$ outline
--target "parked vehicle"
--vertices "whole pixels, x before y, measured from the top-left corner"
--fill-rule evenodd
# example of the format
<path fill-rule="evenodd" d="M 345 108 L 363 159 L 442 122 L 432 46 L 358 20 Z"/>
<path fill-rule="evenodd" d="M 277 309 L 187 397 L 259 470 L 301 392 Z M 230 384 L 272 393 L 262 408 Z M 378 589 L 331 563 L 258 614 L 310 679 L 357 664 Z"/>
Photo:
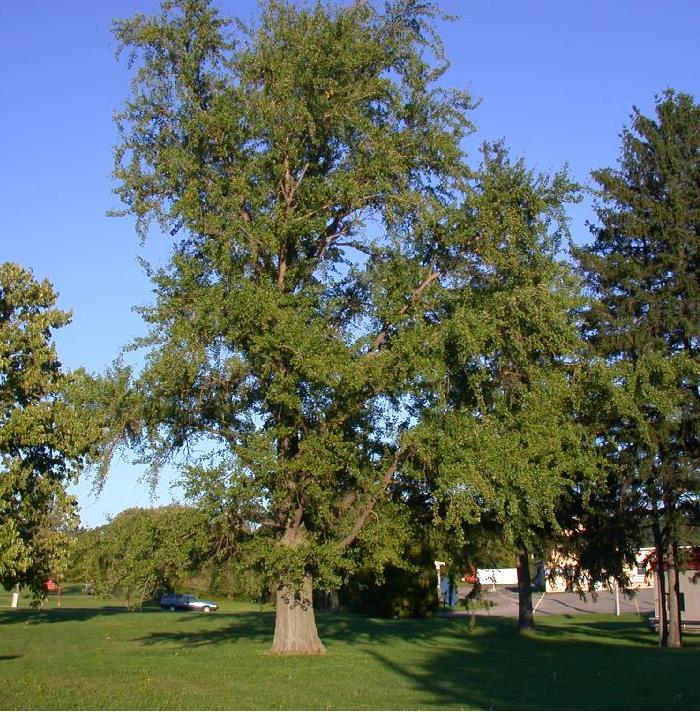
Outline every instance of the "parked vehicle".
<path fill-rule="evenodd" d="M 180 610 L 193 610 L 208 613 L 218 609 L 218 604 L 210 601 L 205 601 L 194 595 L 188 594 L 166 593 L 160 598 L 160 607 L 171 611 Z"/>

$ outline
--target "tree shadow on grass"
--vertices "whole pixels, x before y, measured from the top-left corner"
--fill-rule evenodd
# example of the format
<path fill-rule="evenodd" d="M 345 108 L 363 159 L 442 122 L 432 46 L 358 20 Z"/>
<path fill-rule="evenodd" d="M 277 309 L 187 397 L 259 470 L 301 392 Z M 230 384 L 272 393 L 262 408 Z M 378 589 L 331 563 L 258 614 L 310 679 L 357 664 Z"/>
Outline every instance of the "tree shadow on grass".
<path fill-rule="evenodd" d="M 123 615 L 131 613 L 138 613 L 138 611 L 130 611 L 123 607 L 114 607 L 76 608 L 65 607 L 48 609 L 16 609 L 0 611 L 0 625 L 56 623 L 70 621 L 86 621 L 96 617 L 119 615 Z"/>
<path fill-rule="evenodd" d="M 683 651 L 660 651 L 654 647 L 654 636 L 628 622 L 580 622 L 552 627 L 542 625 L 536 635 L 520 636 L 515 632 L 512 619 L 492 619 L 480 623 L 476 630 L 469 632 L 464 624 L 455 629 L 444 645 L 437 644 L 434 651 L 422 657 L 411 656 L 409 665 L 385 646 L 368 646 L 367 653 L 407 684 L 421 690 L 427 706 L 459 708 L 498 709 L 694 709 L 698 702 L 691 682 L 696 675 L 700 645 L 695 644 Z"/>
<path fill-rule="evenodd" d="M 162 609 L 157 604 L 147 603 L 140 607 L 128 608 L 123 605 L 102 605 L 73 607 L 66 605 L 60 607 L 42 608 L 21 608 L 0 610 L 0 625 L 53 623 L 70 621 L 86 621 L 94 618 L 119 615 L 127 615 L 154 614 L 166 616 L 173 616 L 172 612 Z M 197 611 L 181 612 L 182 616 L 189 618 L 205 615 Z M 227 614 L 215 614 L 220 617 Z"/>
<path fill-rule="evenodd" d="M 271 643 L 274 624 L 274 612 L 254 612 L 222 614 L 215 614 L 216 626 L 204 628 L 194 631 L 182 630 L 152 633 L 134 640 L 145 646 L 168 645 L 186 648 L 193 648 L 226 644 L 243 639 L 247 641 L 259 642 L 264 645 Z M 192 621 L 192 614 L 184 614 L 180 620 Z M 223 618 L 225 625 L 220 625 Z"/>
<path fill-rule="evenodd" d="M 373 659 L 387 672 L 387 684 L 409 687 L 418 691 L 420 707 L 460 709 L 695 709 L 697 700 L 692 686 L 700 656 L 700 637 L 688 641 L 687 650 L 667 651 L 657 650 L 654 635 L 640 619 L 611 620 L 577 615 L 541 620 L 534 635 L 518 636 L 513 618 L 481 618 L 473 631 L 468 628 L 467 619 L 397 620 L 370 618 L 348 614 L 318 614 L 318 630 L 331 655 L 343 656 L 350 647 L 354 656 L 365 655 Z M 226 645 L 241 640 L 258 644 L 263 650 L 271 644 L 274 622 L 273 611 L 218 614 L 194 630 L 160 631 L 135 640 L 146 646 L 171 646 L 182 648 Z M 193 620 L 188 613 L 179 618 Z"/>
<path fill-rule="evenodd" d="M 352 614 L 317 613 L 316 617 L 320 638 L 332 648 L 334 642 L 376 644 L 389 645 L 408 640 L 416 644 L 432 644 L 437 630 L 443 636 L 448 635 L 454 626 L 440 619 L 426 620 L 397 620 L 373 618 Z M 214 646 L 240 639 L 253 640 L 267 646 L 271 646 L 274 628 L 274 611 L 262 611 L 225 614 L 215 613 L 215 620 L 228 619 L 225 626 L 208 627 L 190 632 L 182 630 L 152 633 L 137 640 L 144 645 L 173 644 L 188 647 Z M 182 614 L 181 620 L 191 620 L 192 614 Z"/>
<path fill-rule="evenodd" d="M 649 625 L 646 617 L 636 619 L 618 620 L 611 620 L 581 621 L 579 616 L 570 614 L 565 616 L 559 616 L 559 620 L 566 620 L 566 626 L 559 625 L 550 627 L 545 625 L 538 628 L 538 636 L 543 640 L 549 640 L 557 642 L 570 640 L 575 635 L 578 641 L 594 640 L 597 645 L 621 646 L 635 645 L 650 648 L 656 647 L 657 639 Z"/>
<path fill-rule="evenodd" d="M 417 644 L 432 644 L 436 636 L 457 638 L 456 627 L 453 619 L 438 617 L 431 619 L 394 619 L 367 617 L 359 614 L 344 614 L 322 613 L 316 615 L 318 630 L 322 640 L 330 644 L 335 640 L 354 643 L 387 644 L 402 642 L 409 640 Z"/>

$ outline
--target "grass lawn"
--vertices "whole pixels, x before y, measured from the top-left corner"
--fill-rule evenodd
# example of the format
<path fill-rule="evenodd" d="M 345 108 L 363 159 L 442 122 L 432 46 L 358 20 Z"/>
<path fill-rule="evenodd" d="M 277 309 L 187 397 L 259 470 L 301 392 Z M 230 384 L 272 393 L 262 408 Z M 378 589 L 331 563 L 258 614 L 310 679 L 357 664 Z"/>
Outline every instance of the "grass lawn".
<path fill-rule="evenodd" d="M 351 615 L 318 614 L 319 630 L 329 655 L 312 658 L 281 658 L 267 655 L 274 623 L 272 610 L 224 601 L 216 615 L 148 610 L 133 613 L 83 595 L 65 595 L 60 610 L 53 600 L 42 610 L 0 608 L 0 709 L 474 709 L 696 709 L 699 703 L 695 680 L 700 668 L 700 636 L 687 636 L 683 651 L 657 650 L 653 635 L 638 618 L 584 615 L 540 618 L 538 634 L 523 639 L 514 632 L 514 620 L 494 617 L 483 619 L 471 633 L 463 618 L 404 621 L 369 619 Z"/>

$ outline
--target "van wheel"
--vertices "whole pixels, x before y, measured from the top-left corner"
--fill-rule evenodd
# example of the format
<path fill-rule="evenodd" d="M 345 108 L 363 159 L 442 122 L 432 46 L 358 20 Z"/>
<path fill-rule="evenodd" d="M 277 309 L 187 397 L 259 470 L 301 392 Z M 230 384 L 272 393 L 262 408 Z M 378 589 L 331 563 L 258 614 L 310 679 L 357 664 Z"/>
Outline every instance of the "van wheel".
<path fill-rule="evenodd" d="M 171 605 L 169 608 L 170 611 L 176 611 L 175 606 Z"/>
<path fill-rule="evenodd" d="M 209 613 L 211 610 L 209 606 L 206 606 L 202 609 L 204 613 Z"/>

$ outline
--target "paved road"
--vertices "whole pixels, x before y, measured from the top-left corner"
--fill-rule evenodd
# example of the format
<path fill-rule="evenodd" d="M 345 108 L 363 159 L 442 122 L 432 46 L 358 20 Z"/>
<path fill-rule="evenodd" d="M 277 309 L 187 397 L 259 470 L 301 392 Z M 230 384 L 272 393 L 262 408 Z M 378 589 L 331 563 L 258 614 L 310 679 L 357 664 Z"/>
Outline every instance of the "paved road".
<path fill-rule="evenodd" d="M 595 601 L 591 595 L 587 595 L 585 600 L 575 593 L 533 593 L 533 604 L 536 608 L 536 615 L 570 615 L 584 613 L 594 613 L 615 614 L 615 593 L 608 591 L 599 591 Z M 518 597 L 516 589 L 509 587 L 499 587 L 494 591 L 485 587 L 482 593 L 483 598 L 493 602 L 494 606 L 487 611 L 483 609 L 476 610 L 479 615 L 495 615 L 513 617 L 518 617 Z M 655 592 L 653 588 L 638 589 L 634 598 L 628 598 L 620 592 L 620 613 L 653 614 L 654 608 Z M 466 615 L 466 611 L 458 606 L 449 612 L 455 615 Z M 471 587 L 459 588 L 460 599 L 467 594 Z"/>

